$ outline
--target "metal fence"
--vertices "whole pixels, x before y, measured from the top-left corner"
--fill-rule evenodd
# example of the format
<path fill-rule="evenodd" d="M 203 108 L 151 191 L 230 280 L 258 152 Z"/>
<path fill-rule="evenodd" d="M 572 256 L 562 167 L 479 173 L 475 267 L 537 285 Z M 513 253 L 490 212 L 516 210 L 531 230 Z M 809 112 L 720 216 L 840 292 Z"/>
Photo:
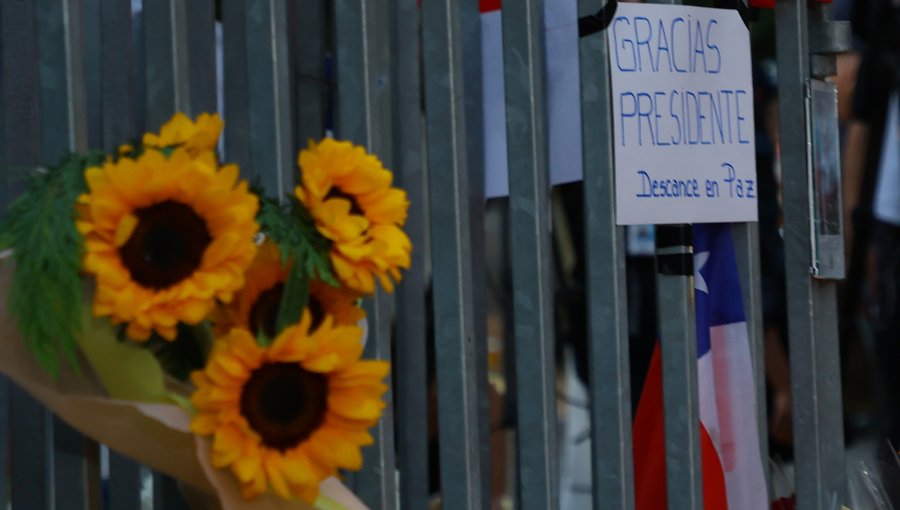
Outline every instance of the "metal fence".
<path fill-rule="evenodd" d="M 477 0 L 363 0 L 143 0 L 143 5 L 129 0 L 1 0 L 0 17 L 0 205 L 7 204 L 18 188 L 6 171 L 11 166 L 53 163 L 69 150 L 111 149 L 147 130 L 157 129 L 173 112 L 225 111 L 224 156 L 278 194 L 294 186 L 296 151 L 332 126 L 336 136 L 364 144 L 392 168 L 412 201 L 407 229 L 415 247 L 412 267 L 394 296 L 380 292 L 366 304 L 370 320 L 369 356 L 393 360 L 395 373 L 387 414 L 375 432 L 376 445 L 364 450 L 365 468 L 348 481 L 372 509 L 425 509 L 429 498 L 427 323 L 433 318 L 443 509 L 490 509 L 485 274 L 485 216 L 479 8 Z M 514 354 L 518 508 L 544 510 L 558 507 L 553 293 L 542 0 L 506 0 L 503 7 L 510 197 L 507 205 L 511 238 L 514 340 L 507 351 Z M 823 509 L 845 490 L 834 282 L 811 278 L 806 97 L 809 79 L 833 75 L 838 31 L 828 29 L 828 6 L 799 0 L 776 0 L 778 62 L 794 420 L 798 509 Z M 594 508 L 630 510 L 634 500 L 632 464 L 624 229 L 615 225 L 609 65 L 603 32 L 580 39 L 584 183 Z M 105 498 L 110 509 L 177 508 L 186 507 L 172 480 L 154 474 L 152 497 L 141 499 L 149 475 L 131 460 L 110 453 L 106 496 L 101 488 L 102 449 L 60 421 L 5 379 L 0 384 L 0 505 L 9 500 L 14 510 L 99 508 Z M 690 276 L 657 275 L 665 373 L 668 471 L 671 510 L 702 507 L 698 453 L 692 283 Z M 758 232 L 754 223 L 733 226 L 760 397 L 764 393 Z M 602 0 L 578 0 L 581 15 L 599 12 Z M 672 245 L 690 253 L 689 241 L 676 239 Z M 765 408 L 759 410 L 760 430 L 766 431 Z M 429 286 L 433 296 L 433 313 L 425 305 Z"/>

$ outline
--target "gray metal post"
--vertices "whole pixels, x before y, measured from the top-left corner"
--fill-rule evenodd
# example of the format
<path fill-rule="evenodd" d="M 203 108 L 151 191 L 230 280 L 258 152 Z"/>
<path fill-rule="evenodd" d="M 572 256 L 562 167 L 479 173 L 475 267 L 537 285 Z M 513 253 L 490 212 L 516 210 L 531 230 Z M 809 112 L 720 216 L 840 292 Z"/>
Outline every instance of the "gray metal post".
<path fill-rule="evenodd" d="M 10 498 L 12 508 L 23 508 L 43 510 L 52 508 L 51 493 L 53 485 L 52 454 L 52 415 L 27 393 L 17 386 L 12 386 L 10 393 L 11 422 L 10 428 L 11 446 L 10 464 L 15 469 Z"/>
<path fill-rule="evenodd" d="M 144 44 L 146 59 L 146 129 L 157 130 L 177 112 L 193 115 L 190 103 L 190 71 L 188 45 L 188 32 L 186 12 L 186 2 L 178 0 L 158 0 L 144 2 L 143 9 Z"/>
<path fill-rule="evenodd" d="M 666 445 L 667 497 L 669 510 L 699 510 L 703 507 L 699 433 L 699 411 L 697 377 L 697 343 L 695 323 L 693 269 L 690 225 L 657 226 L 657 295 L 663 377 L 663 387 Z M 682 4 L 681 0 L 660 0 L 653 3 Z"/>
<path fill-rule="evenodd" d="M 88 125 L 83 61 L 82 4 L 81 0 L 40 0 L 36 3 L 40 92 L 41 161 L 49 165 L 57 164 L 66 153 L 86 151 Z M 52 455 L 53 463 L 54 497 L 57 508 L 64 502 L 67 508 L 88 508 L 86 484 L 88 469 L 98 469 L 97 465 L 89 465 L 85 456 L 86 449 L 98 447 L 96 443 L 87 439 L 55 416 L 52 424 L 53 444 Z"/>
<path fill-rule="evenodd" d="M 543 0 L 524 0 L 503 4 L 503 29 L 510 205 L 511 212 L 515 347 L 518 409 L 519 503 L 522 509 L 548 510 L 559 507 L 556 425 L 555 366 L 549 188 L 546 107 Z"/>
<path fill-rule="evenodd" d="M 222 0 L 224 70 L 224 108 L 223 117 L 225 121 L 224 135 L 225 145 L 225 160 L 239 164 L 240 168 L 249 170 L 251 161 L 249 83 L 247 45 L 247 24 L 245 20 L 244 8 L 245 0 Z"/>
<path fill-rule="evenodd" d="M 82 32 L 84 60 L 84 75 L 86 94 L 87 126 L 87 144 L 90 149 L 96 149 L 100 147 L 102 136 L 102 125 L 101 118 L 102 102 L 101 98 L 102 88 L 102 61 L 101 20 L 103 13 L 101 6 L 101 0 L 82 0 L 83 22 Z M 129 23 L 128 30 L 132 29 Z"/>
<path fill-rule="evenodd" d="M 245 0 L 247 68 L 249 88 L 250 126 L 250 147 L 251 161 L 247 176 L 258 177 L 269 194 L 280 197 L 292 192 L 299 176 L 294 149 L 289 75 L 290 65 L 288 46 L 288 30 L 286 0 Z"/>
<path fill-rule="evenodd" d="M 325 74 L 326 36 L 326 0 L 302 0 L 288 3 L 289 14 L 293 30 L 290 31 L 293 68 L 292 82 L 296 93 L 295 108 L 296 124 L 295 147 L 304 148 L 310 139 L 320 139 L 324 134 L 327 105 L 328 86 Z"/>
<path fill-rule="evenodd" d="M 835 497 L 842 501 L 846 491 L 843 443 L 843 432 L 835 282 L 811 278 L 811 204 L 813 199 L 809 182 L 809 113 L 806 106 L 809 95 L 810 64 L 807 3 L 800 0 L 777 0 L 775 9 L 776 19 L 781 155 L 785 212 L 785 247 L 793 407 L 794 450 L 796 459 L 795 482 L 799 510 L 829 508 Z M 827 18 L 826 10 L 814 14 Z"/>
<path fill-rule="evenodd" d="M 102 137 L 98 145 L 108 151 L 114 151 L 119 144 L 126 143 L 138 135 L 135 129 L 135 99 L 133 92 L 132 64 L 134 53 L 133 49 L 131 1 L 125 0 L 99 0 L 100 21 L 99 28 L 100 49 L 99 53 L 101 82 L 98 86 L 100 90 L 100 118 L 95 119 L 101 129 Z"/>
<path fill-rule="evenodd" d="M 365 146 L 380 158 L 389 169 L 392 163 L 391 80 L 390 42 L 390 5 L 388 0 L 337 0 L 334 5 L 337 60 L 337 136 Z M 375 445 L 363 450 L 364 467 L 355 477 L 355 488 L 361 499 L 370 506 L 376 508 L 392 508 L 396 506 L 397 489 L 395 472 L 392 391 L 389 390 L 384 397 L 387 407 L 382 419 L 374 429 Z M 364 302 L 369 324 L 369 337 L 365 356 L 391 361 L 391 298 L 380 288 L 374 296 Z"/>
<path fill-rule="evenodd" d="M 631 510 L 634 506 L 629 361 L 624 228 L 615 224 L 615 202 L 612 113 L 610 96 L 609 56 L 606 41 L 606 32 L 601 32 L 580 39 L 580 51 L 583 151 L 587 286 L 590 362 L 593 506 L 595 510 Z M 602 2 L 594 0 L 581 0 L 582 11 L 597 12 Z"/>
<path fill-rule="evenodd" d="M 4 87 L 0 85 L 0 220 L 2 219 L 9 204 L 7 189 L 6 152 L 5 147 L 6 143 L 5 91 Z M 9 474 L 10 448 L 9 441 L 0 441 L 0 505 L 6 507 L 9 503 Z M 0 375 L 0 437 L 9 438 L 10 410 L 10 391 L 11 385 L 5 376 Z M 0 50 L 0 84 L 4 84 L 4 72 L 2 47 Z M 3 21 L 3 9 L 0 7 L 0 42 L 2 39 L 5 28 Z"/>
<path fill-rule="evenodd" d="M 99 120 L 102 125 L 101 149 L 114 152 L 118 146 L 136 139 L 140 135 L 136 131 L 135 117 L 137 108 L 144 108 L 144 105 L 135 105 L 133 66 L 134 58 L 131 3 L 124 0 L 101 0 L 100 7 L 100 46 L 101 93 L 100 102 L 101 112 Z M 140 465 L 131 459 L 110 450 L 110 508 L 115 510 L 135 508 L 139 501 L 129 491 L 133 489 L 139 492 L 140 484 Z M 170 24 L 170 18 L 155 19 L 154 8 L 164 4 L 159 2 L 149 8 L 150 25 L 146 25 L 151 30 L 159 24 Z M 148 84 L 148 90 L 154 90 L 152 98 L 158 98 L 162 95 L 169 96 L 166 92 L 166 82 Z M 148 118 L 153 119 L 155 130 L 167 119 L 162 114 L 148 113 Z M 163 57 L 148 55 L 148 62 L 154 62 L 152 69 L 160 69 L 161 64 L 154 60 Z M 147 112 L 157 112 L 153 105 L 148 97 Z M 152 67 L 148 65 L 147 75 L 149 81 Z M 173 87 L 171 80 L 167 86 Z M 97 456 L 92 457 L 96 462 Z"/>
<path fill-rule="evenodd" d="M 5 509 L 9 504 L 9 498 L 10 480 L 9 476 L 10 448 L 9 442 L 4 440 L 0 444 L 0 474 L 0 503 Z M 0 437 L 5 438 L 9 438 L 10 410 L 10 381 L 4 376 L 0 376 Z M 4 209 L 5 205 L 0 196 L 0 210 Z M 2 161 L 2 153 L 0 153 L 0 161 Z M 0 118 L 2 118 L 2 111 L 0 111 Z"/>
<path fill-rule="evenodd" d="M 189 85 L 189 101 L 191 113 L 195 115 L 204 112 L 213 112 L 217 111 L 216 50 L 214 0 L 192 0 L 185 2 L 184 13 L 184 24 L 186 28 L 185 43 L 189 64 L 187 78 Z M 177 27 L 179 21 L 173 21 Z M 150 2 L 144 1 L 145 5 Z"/>
<path fill-rule="evenodd" d="M 483 508 L 490 508 L 492 499 L 491 482 L 493 469 L 491 450 L 491 388 L 488 382 L 487 293 L 485 210 L 486 205 L 485 192 L 484 142 L 482 78 L 482 58 L 480 2 L 470 0 L 461 2 L 459 11 L 462 46 L 463 72 L 465 93 L 464 100 L 465 107 L 467 160 L 469 197 L 469 219 L 471 242 L 470 248 L 472 255 L 470 271 L 472 284 L 470 288 L 473 314 L 476 395 L 478 407 L 479 447 L 482 469 L 482 486 L 486 488 L 482 493 Z"/>
<path fill-rule="evenodd" d="M 672 510 L 694 510 L 703 508 L 699 428 L 699 411 L 697 377 L 697 344 L 695 324 L 693 269 L 690 225 L 660 225 L 656 227 L 657 293 L 663 377 L 663 385 L 668 508 Z"/>
<path fill-rule="evenodd" d="M 39 134 L 37 47 L 36 32 L 34 16 L 34 0 L 15 0 L 0 2 L 0 49 L 2 60 L 4 81 L 0 84 L 4 105 L 5 157 L 3 173 L 11 166 L 35 165 L 39 163 L 40 132 Z"/>
<path fill-rule="evenodd" d="M 153 486 L 154 510 L 190 510 L 190 507 L 181 490 L 177 481 L 170 477 L 159 473 L 154 473 L 153 478 Z"/>
<path fill-rule="evenodd" d="M 766 410 L 766 391 L 764 349 L 764 335 L 762 309 L 761 267 L 758 223 L 734 223 L 731 229 L 740 281 L 745 315 L 747 323 L 750 352 L 752 361 L 757 400 L 756 411 L 760 450 L 760 454 L 763 460 L 762 466 L 767 466 L 768 452 L 768 418 Z M 764 469 L 767 485 L 771 489 L 770 469 Z"/>
<path fill-rule="evenodd" d="M 4 84 L 4 54 L 0 45 L 0 219 L 4 216 L 10 200 L 8 189 L 8 172 L 6 169 L 6 153 L 5 149 L 6 141 L 6 128 L 5 105 L 6 100 Z M 0 42 L 3 42 L 3 32 L 5 29 L 3 22 L 3 9 L 0 7 Z M 0 377 L 0 394 L 7 389 L 5 378 Z M 6 491 L 0 491 L 0 504 L 5 504 L 3 498 Z M 0 420 L 0 428 L 5 431 L 6 422 Z M 3 485 L 4 481 L 0 479 L 0 489 L 4 489 Z M 0 467 L 0 476 L 4 473 L 4 467 Z M 6 457 L 0 457 L 1 462 Z M 4 447 L 0 444 L 0 448 Z"/>
<path fill-rule="evenodd" d="M 109 455 L 109 510 L 129 510 L 141 508 L 141 467 L 131 459 L 110 450 Z"/>
<path fill-rule="evenodd" d="M 471 510 L 483 508 L 484 503 L 482 470 L 487 468 L 482 463 L 478 446 L 480 442 L 477 374 L 475 348 L 476 341 L 473 304 L 471 298 L 471 275 L 472 261 L 469 198 L 470 190 L 464 95 L 464 75 L 461 33 L 461 7 L 456 0 L 443 0 L 423 3 L 423 32 L 428 149 L 428 159 L 432 241 L 433 285 L 441 476 L 442 505 L 446 508 Z"/>
<path fill-rule="evenodd" d="M 4 102 L 5 166 L 34 165 L 42 161 L 51 149 L 60 151 L 53 155 L 56 159 L 67 149 L 68 121 L 75 117 L 67 115 L 70 78 L 65 71 L 41 69 L 39 58 L 59 58 L 64 70 L 72 48 L 67 42 L 65 25 L 59 11 L 53 12 L 52 6 L 26 0 L 0 3 L 2 26 L 0 30 L 0 46 L 3 68 L 2 98 Z M 39 509 L 50 508 L 53 482 L 52 425 L 50 413 L 20 388 L 12 387 L 10 393 L 9 406 L 16 411 L 10 417 L 10 465 L 15 467 L 16 483 L 11 484 L 11 502 L 14 507 Z M 56 130 L 57 139 L 49 137 L 49 129 L 41 130 L 40 103 L 56 99 L 46 97 L 53 86 L 62 96 L 62 103 L 47 107 L 61 107 L 65 119 L 63 125 Z M 38 15 L 42 21 L 53 23 L 38 31 Z M 51 50 L 57 53 L 52 57 L 45 53 Z"/>
<path fill-rule="evenodd" d="M 423 148 L 424 122 L 421 99 L 421 46 L 420 42 L 421 12 L 416 0 L 395 0 L 392 15 L 393 46 L 395 50 L 393 95 L 395 124 L 394 149 L 395 170 L 398 184 L 406 190 L 410 203 L 408 218 L 404 228 L 413 243 L 411 266 L 397 290 L 397 356 L 395 361 L 397 417 L 397 444 L 400 491 L 400 508 L 405 510 L 428 507 L 429 464 L 428 447 L 428 389 L 426 349 L 427 334 L 425 298 L 426 294 L 426 259 L 425 224 L 427 220 L 426 185 Z"/>

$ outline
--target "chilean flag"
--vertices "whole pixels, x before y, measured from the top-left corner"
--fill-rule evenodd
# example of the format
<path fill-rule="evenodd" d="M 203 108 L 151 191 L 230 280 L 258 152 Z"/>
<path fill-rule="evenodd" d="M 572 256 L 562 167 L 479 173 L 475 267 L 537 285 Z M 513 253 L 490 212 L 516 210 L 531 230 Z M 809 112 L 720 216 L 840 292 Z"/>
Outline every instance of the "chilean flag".
<path fill-rule="evenodd" d="M 728 224 L 693 225 L 695 292 L 702 471 L 705 510 L 761 510 L 769 508 L 769 504 L 760 448 L 756 413 L 757 405 L 747 325 L 744 313 L 733 245 Z M 666 508 L 666 487 L 661 363 L 658 345 L 646 381 L 633 428 L 636 503 L 637 510 L 654 510 Z"/>

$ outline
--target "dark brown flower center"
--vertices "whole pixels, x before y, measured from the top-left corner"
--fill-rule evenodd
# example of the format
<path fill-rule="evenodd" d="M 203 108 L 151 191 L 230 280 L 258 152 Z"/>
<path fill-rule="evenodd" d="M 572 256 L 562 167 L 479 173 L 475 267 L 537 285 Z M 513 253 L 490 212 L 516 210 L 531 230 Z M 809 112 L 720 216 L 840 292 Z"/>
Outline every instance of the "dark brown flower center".
<path fill-rule="evenodd" d="M 279 283 L 271 288 L 261 293 L 251 308 L 249 316 L 249 323 L 250 331 L 257 336 L 261 330 L 268 337 L 273 339 L 276 335 L 278 314 L 284 289 L 284 283 Z M 324 308 L 320 301 L 310 294 L 307 305 L 312 317 L 310 331 L 314 331 L 322 322 L 324 318 Z"/>
<path fill-rule="evenodd" d="M 243 388 L 240 404 L 242 414 L 248 421 L 250 427 L 260 435 L 265 446 L 282 451 L 296 447 L 312 434 L 321 424 L 326 413 L 328 384 L 325 376 L 307 371 L 295 363 L 273 363 L 263 365 L 253 372 Z"/>
<path fill-rule="evenodd" d="M 205 221 L 189 206 L 182 203 L 170 200 L 135 210 L 134 214 L 138 220 L 137 225 L 129 238 L 119 251 L 123 263 L 128 270 L 133 280 L 142 286 L 156 290 L 165 289 L 187 278 L 200 266 L 205 251 L 212 241 Z"/>
<path fill-rule="evenodd" d="M 315 331 L 320 326 L 324 319 L 325 315 L 325 311 L 322 303 L 311 294 L 308 299 L 307 306 L 311 315 L 311 321 L 310 332 Z"/>
<path fill-rule="evenodd" d="M 271 339 L 275 337 L 277 325 L 277 318 L 284 288 L 284 283 L 279 283 L 260 294 L 251 308 L 249 318 L 249 326 L 252 333 L 256 336 L 261 332 Z"/>
<path fill-rule="evenodd" d="M 336 186 L 332 186 L 328 194 L 326 195 L 326 199 L 337 198 L 344 199 L 350 202 L 351 206 L 350 213 L 361 216 L 365 216 L 365 214 L 357 202 L 355 197 L 342 191 Z"/>

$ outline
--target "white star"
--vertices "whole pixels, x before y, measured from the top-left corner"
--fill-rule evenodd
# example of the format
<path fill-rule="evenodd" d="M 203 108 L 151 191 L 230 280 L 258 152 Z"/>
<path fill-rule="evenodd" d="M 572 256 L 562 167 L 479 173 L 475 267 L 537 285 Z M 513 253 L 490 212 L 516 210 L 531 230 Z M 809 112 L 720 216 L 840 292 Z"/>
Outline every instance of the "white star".
<path fill-rule="evenodd" d="M 709 258 L 710 252 L 707 251 L 694 254 L 694 272 L 695 290 L 697 290 L 709 294 L 709 292 L 707 284 L 701 273 L 701 269 L 705 266 Z"/>

